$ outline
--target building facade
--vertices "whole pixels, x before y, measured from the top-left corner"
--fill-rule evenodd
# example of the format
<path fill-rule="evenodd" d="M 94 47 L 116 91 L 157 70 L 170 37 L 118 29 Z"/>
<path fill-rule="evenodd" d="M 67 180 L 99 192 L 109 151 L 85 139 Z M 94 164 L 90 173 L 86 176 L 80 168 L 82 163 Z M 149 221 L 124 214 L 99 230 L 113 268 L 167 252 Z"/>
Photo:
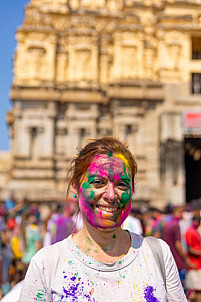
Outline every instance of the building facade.
<path fill-rule="evenodd" d="M 65 178 L 68 164 L 75 154 L 77 146 L 82 146 L 88 138 L 94 138 L 106 135 L 113 135 L 127 141 L 136 158 L 138 165 L 135 200 L 139 202 L 149 202 L 157 206 L 163 205 L 167 202 L 181 204 L 192 199 L 201 197 L 198 186 L 191 194 L 186 187 L 191 188 L 190 159 L 196 166 L 195 180 L 200 175 L 200 139 L 201 129 L 199 112 L 201 111 L 201 0 L 138 0 L 30 0 L 25 9 L 25 19 L 16 32 L 17 46 L 14 58 L 14 75 L 10 95 L 13 105 L 12 109 L 7 115 L 11 139 L 11 165 L 6 190 L 1 190 L 2 198 L 10 191 L 34 201 L 53 201 L 65 195 Z"/>

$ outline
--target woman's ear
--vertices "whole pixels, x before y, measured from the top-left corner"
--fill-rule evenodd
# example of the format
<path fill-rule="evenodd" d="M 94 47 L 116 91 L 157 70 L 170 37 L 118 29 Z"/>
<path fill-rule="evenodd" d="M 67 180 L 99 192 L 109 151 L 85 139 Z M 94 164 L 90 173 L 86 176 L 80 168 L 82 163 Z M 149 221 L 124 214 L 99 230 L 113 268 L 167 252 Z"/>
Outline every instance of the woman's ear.
<path fill-rule="evenodd" d="M 76 184 L 74 183 L 72 183 L 72 188 L 73 196 L 76 196 L 77 198 L 78 194 L 78 188 Z"/>

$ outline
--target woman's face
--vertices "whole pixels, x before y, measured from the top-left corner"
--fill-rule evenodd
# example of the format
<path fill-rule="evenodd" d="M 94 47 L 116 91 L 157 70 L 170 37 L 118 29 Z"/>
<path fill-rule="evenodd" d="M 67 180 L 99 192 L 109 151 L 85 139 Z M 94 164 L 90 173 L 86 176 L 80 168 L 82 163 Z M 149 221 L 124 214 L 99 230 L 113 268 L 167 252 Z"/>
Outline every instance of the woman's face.
<path fill-rule="evenodd" d="M 96 228 L 105 229 L 116 228 L 121 225 L 128 215 L 131 207 L 132 186 L 132 182 L 130 168 L 126 159 L 120 154 L 113 154 L 110 151 L 108 155 L 102 154 L 94 157 L 91 164 L 86 172 L 82 177 L 79 189 L 79 197 L 80 209 L 84 217 L 90 225 Z"/>

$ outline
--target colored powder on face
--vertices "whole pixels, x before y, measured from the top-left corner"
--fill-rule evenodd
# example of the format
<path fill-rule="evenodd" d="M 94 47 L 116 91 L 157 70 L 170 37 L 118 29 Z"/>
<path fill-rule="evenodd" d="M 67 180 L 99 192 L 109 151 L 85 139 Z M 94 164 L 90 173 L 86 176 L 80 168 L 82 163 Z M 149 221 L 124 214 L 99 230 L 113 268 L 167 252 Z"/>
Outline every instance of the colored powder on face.
<path fill-rule="evenodd" d="M 113 236 L 114 240 L 116 237 L 115 233 Z"/>
<path fill-rule="evenodd" d="M 129 191 L 122 193 L 121 197 L 121 201 L 124 205 L 128 203 L 129 200 L 130 202 L 131 197 L 130 193 L 130 189 Z"/>
<path fill-rule="evenodd" d="M 117 207 L 120 208 L 121 206 L 121 202 L 119 200 L 117 203 Z"/>
<path fill-rule="evenodd" d="M 115 154 L 114 157 L 118 157 L 119 158 L 125 163 L 128 168 L 129 166 L 128 161 L 123 155 L 119 153 L 120 154 Z"/>
<path fill-rule="evenodd" d="M 96 192 L 92 191 L 90 193 L 90 198 L 93 198 L 95 193 Z"/>
<path fill-rule="evenodd" d="M 147 287 L 144 292 L 144 296 L 147 302 L 159 302 L 159 300 L 155 297 L 154 296 L 154 288 L 151 286 L 147 286 Z"/>
<path fill-rule="evenodd" d="M 108 154 L 108 157 L 112 157 L 113 155 L 111 149 Z"/>

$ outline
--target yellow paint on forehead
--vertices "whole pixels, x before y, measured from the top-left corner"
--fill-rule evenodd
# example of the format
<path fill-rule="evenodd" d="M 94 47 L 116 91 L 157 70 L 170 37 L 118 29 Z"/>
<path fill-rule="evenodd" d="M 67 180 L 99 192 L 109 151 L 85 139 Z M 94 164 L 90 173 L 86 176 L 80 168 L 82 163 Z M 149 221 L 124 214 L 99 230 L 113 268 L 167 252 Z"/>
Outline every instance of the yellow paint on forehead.
<path fill-rule="evenodd" d="M 130 166 L 127 159 L 120 153 L 118 153 L 113 156 L 116 157 L 117 157 L 121 159 L 126 165 L 126 167 L 130 169 Z M 131 179 L 131 187 L 132 185 L 132 177 Z"/>
<path fill-rule="evenodd" d="M 81 176 L 80 183 L 81 183 L 85 182 L 83 181 L 86 180 L 87 172 L 88 171 L 84 172 L 85 173 Z"/>
<path fill-rule="evenodd" d="M 130 168 L 128 161 L 121 153 L 117 153 L 119 154 L 115 154 L 114 157 L 118 157 L 119 158 L 124 162 L 125 162 L 126 166 Z"/>

